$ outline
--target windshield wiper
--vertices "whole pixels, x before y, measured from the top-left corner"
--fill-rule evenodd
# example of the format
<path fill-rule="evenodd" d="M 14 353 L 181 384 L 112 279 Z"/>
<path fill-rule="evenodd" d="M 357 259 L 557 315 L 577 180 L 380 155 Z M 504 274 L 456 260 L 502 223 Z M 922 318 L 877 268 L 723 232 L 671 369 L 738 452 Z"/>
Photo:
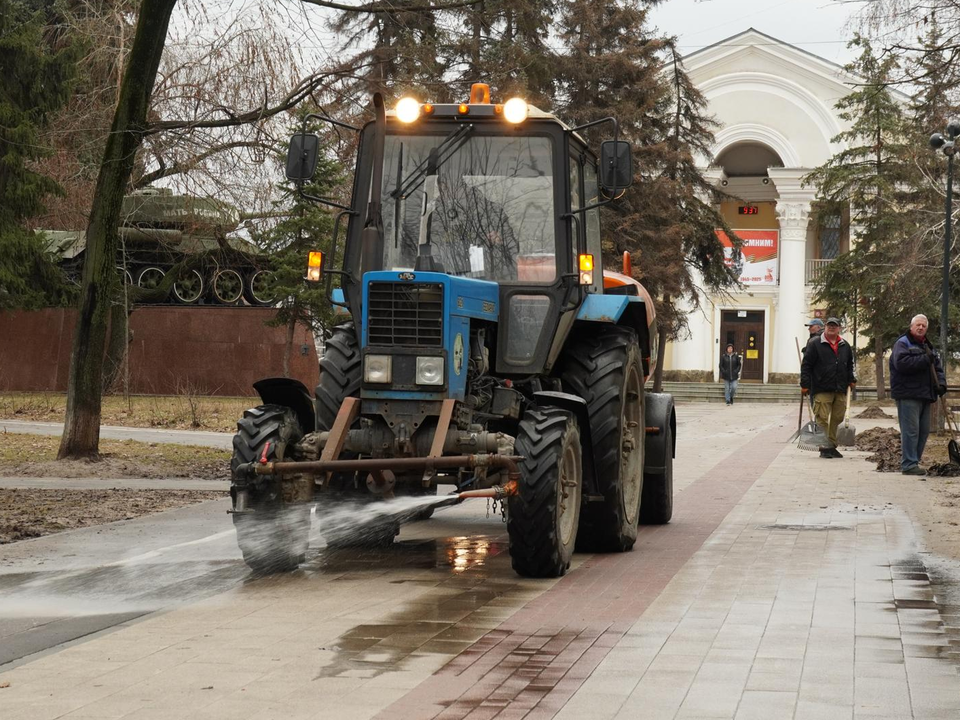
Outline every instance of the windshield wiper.
<path fill-rule="evenodd" d="M 465 124 L 457 128 L 445 137 L 443 141 L 435 149 L 437 156 L 436 168 L 440 167 L 460 149 L 474 129 L 474 124 Z M 417 189 L 427 175 L 430 156 L 428 155 L 402 182 L 398 182 L 397 188 L 389 194 L 391 198 L 398 199 L 404 199 Z M 398 179 L 401 173 L 401 166 L 398 164 Z"/>

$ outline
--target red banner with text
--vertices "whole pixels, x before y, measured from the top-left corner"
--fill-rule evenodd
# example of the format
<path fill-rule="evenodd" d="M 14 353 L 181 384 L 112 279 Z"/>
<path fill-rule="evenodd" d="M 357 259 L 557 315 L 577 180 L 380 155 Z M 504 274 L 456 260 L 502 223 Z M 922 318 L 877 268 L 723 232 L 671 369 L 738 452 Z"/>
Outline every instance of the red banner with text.
<path fill-rule="evenodd" d="M 779 230 L 733 230 L 743 242 L 741 249 L 742 256 L 738 269 L 740 282 L 746 285 L 776 285 L 778 281 L 778 262 Z M 728 266 L 732 265 L 732 243 L 724 231 L 716 230 L 717 234 L 724 247 L 725 259 Z"/>

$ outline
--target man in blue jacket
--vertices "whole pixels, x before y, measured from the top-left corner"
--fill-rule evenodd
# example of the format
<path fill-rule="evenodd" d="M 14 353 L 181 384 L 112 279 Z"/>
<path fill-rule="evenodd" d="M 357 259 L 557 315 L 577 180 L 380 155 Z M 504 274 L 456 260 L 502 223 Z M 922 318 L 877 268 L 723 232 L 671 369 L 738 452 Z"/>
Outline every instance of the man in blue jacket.
<path fill-rule="evenodd" d="M 929 433 L 930 415 L 930 405 L 946 392 L 946 378 L 940 358 L 927 338 L 928 320 L 925 315 L 917 315 L 912 319 L 909 331 L 895 342 L 889 364 L 891 383 L 891 394 L 897 405 L 901 437 L 901 474 L 921 476 L 926 474 L 920 463 Z"/>

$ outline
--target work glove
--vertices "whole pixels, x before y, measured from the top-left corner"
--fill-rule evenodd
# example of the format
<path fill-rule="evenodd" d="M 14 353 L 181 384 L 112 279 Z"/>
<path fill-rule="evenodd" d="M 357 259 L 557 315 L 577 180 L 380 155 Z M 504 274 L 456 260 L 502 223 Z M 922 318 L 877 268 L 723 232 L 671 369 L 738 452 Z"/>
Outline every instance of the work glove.
<path fill-rule="evenodd" d="M 937 388 L 936 393 L 938 397 L 942 397 L 946 394 L 947 390 L 947 388 L 945 384 L 939 384 Z"/>
<path fill-rule="evenodd" d="M 801 393 L 802 395 L 806 395 L 809 393 L 809 389 L 807 388 L 801 388 Z"/>

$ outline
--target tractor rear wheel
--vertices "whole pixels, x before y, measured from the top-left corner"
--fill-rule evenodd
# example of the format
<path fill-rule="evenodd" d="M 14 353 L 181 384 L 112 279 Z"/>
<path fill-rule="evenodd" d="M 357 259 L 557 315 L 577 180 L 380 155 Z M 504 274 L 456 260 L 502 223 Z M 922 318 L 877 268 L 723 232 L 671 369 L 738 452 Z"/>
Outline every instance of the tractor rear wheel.
<path fill-rule="evenodd" d="M 280 482 L 276 478 L 264 477 L 256 487 L 249 489 L 248 513 L 233 514 L 238 543 L 245 562 L 253 571 L 262 574 L 295 570 L 304 559 L 309 542 L 310 524 L 310 506 L 305 504 L 286 504 L 283 500 Z M 234 451 L 230 469 L 235 472 L 238 465 L 256 461 L 263 457 L 265 446 L 269 443 L 266 454 L 267 461 L 283 460 L 287 452 L 287 447 L 297 442 L 304 436 L 296 415 L 292 409 L 278 405 L 263 405 L 245 411 L 233 440 Z"/>
<path fill-rule="evenodd" d="M 672 517 L 673 503 L 673 437 L 671 425 L 667 422 L 664 429 L 664 446 L 666 450 L 664 461 L 664 472 L 656 474 L 645 472 L 644 477 L 640 515 L 641 524 L 655 525 L 669 523 Z"/>
<path fill-rule="evenodd" d="M 545 407 L 526 411 L 520 423 L 516 444 L 516 454 L 525 457 L 520 463 L 521 476 L 518 495 L 508 498 L 507 525 L 512 566 L 519 575 L 529 577 L 555 577 L 564 575 L 570 564 L 576 539 L 580 512 L 582 484 L 581 451 L 579 431 L 575 418 L 570 412 L 556 408 Z"/>
<path fill-rule="evenodd" d="M 636 541 L 641 503 L 645 438 L 643 374 L 639 346 L 635 331 L 629 328 L 614 326 L 570 339 L 559 373 L 565 390 L 584 398 L 588 407 L 596 479 L 604 501 L 588 503 L 584 507 L 577 543 L 579 549 L 600 552 L 621 552 L 631 550 Z"/>
<path fill-rule="evenodd" d="M 336 416 L 345 398 L 359 396 L 361 377 L 361 354 L 353 323 L 347 323 L 335 327 L 331 335 L 325 342 L 323 355 L 319 362 L 320 368 L 320 379 L 315 391 L 318 429 L 322 431 L 332 428 Z"/>

